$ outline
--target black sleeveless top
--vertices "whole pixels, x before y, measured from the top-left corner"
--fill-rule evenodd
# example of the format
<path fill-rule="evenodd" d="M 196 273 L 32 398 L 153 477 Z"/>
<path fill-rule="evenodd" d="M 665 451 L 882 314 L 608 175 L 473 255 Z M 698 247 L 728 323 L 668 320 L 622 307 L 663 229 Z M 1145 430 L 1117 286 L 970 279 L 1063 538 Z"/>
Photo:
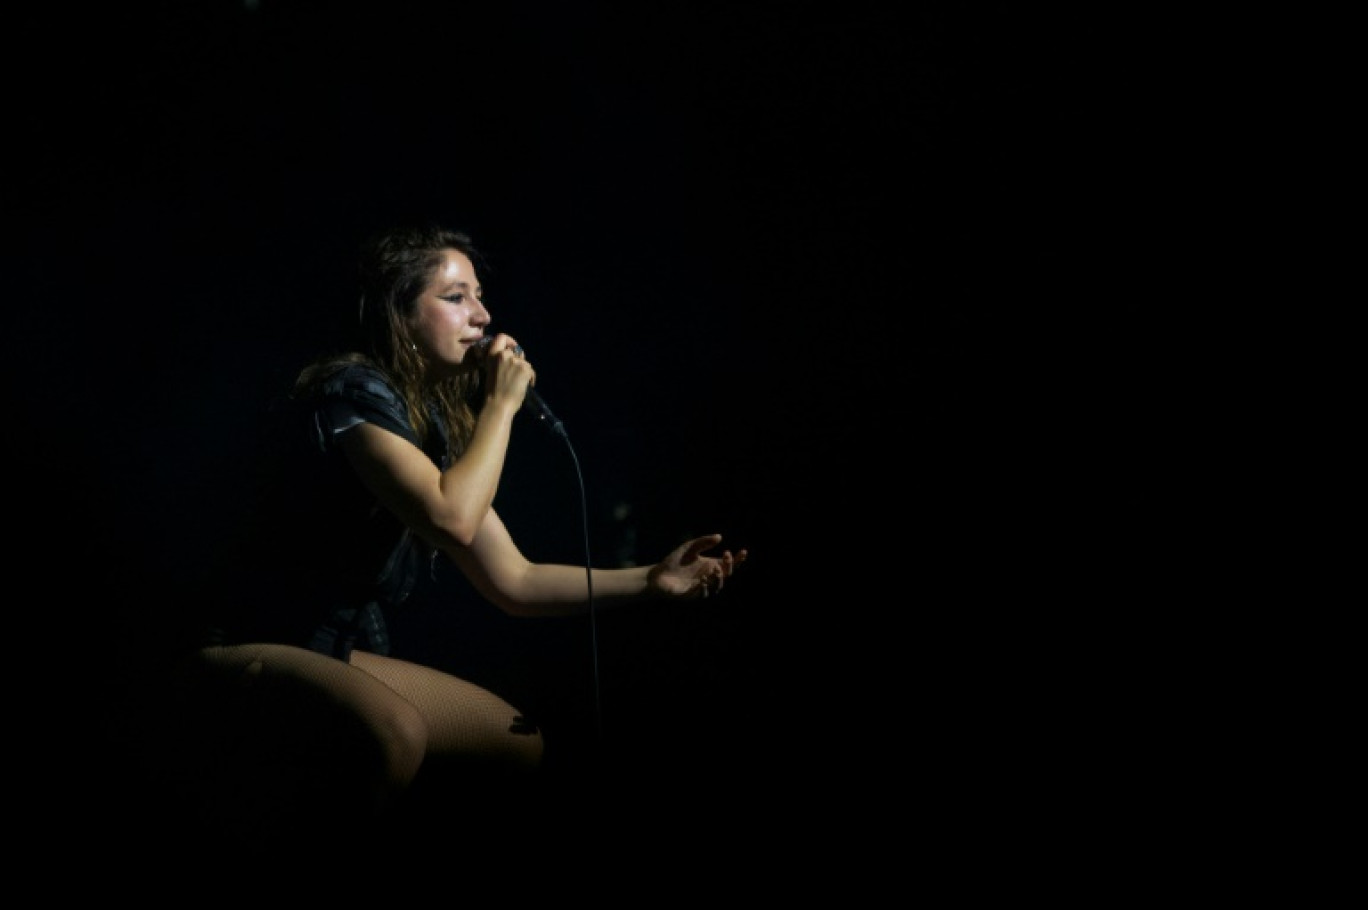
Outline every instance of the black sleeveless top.
<path fill-rule="evenodd" d="M 351 364 L 327 379 L 309 399 L 284 401 L 270 410 L 261 465 L 266 469 L 255 485 L 251 506 L 227 565 L 222 566 L 215 621 L 211 624 L 210 640 L 218 643 L 275 642 L 293 644 L 346 659 L 354 647 L 385 655 L 391 649 L 384 617 L 407 600 L 425 572 L 431 573 L 435 551 L 384 509 L 356 476 L 339 444 L 342 435 L 366 421 L 421 445 L 401 397 L 378 368 Z M 439 430 L 433 443 L 423 449 L 439 468 L 450 463 L 450 450 L 446 436 Z M 434 413 L 434 427 L 445 426 Z"/>

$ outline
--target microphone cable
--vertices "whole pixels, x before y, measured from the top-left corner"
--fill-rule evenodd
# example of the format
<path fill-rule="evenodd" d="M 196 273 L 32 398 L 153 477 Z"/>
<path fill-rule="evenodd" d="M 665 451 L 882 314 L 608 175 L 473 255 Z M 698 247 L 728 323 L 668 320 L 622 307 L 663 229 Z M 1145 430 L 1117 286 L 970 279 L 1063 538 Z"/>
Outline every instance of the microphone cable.
<path fill-rule="evenodd" d="M 590 533 L 585 483 L 578 458 L 562 423 L 553 417 L 542 403 L 536 418 L 564 440 L 573 464 L 579 488 L 583 539 L 584 543 L 586 583 L 590 634 L 595 724 L 599 747 L 603 746 L 603 717 L 598 649 L 597 614 L 593 591 Z"/>
<path fill-rule="evenodd" d="M 596 731 L 599 748 L 603 745 L 603 718 L 598 649 L 597 612 L 593 593 L 589 522 L 585 484 L 578 459 L 562 421 L 557 418 L 534 388 L 528 386 L 525 393 L 523 410 L 551 432 L 564 440 L 572 460 L 579 486 L 584 545 L 588 613 L 590 622 L 591 658 L 593 677 L 594 709 Z M 492 336 L 486 336 L 476 343 L 475 349 L 482 352 L 487 351 L 492 341 Z M 523 350 L 520 344 L 513 347 L 514 354 L 522 355 Z"/>

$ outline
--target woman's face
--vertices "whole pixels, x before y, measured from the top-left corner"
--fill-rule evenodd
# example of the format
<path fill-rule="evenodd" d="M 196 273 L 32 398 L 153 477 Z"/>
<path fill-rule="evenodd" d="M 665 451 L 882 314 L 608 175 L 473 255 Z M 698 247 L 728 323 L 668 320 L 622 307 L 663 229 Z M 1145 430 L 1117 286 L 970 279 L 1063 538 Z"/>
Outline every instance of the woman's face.
<path fill-rule="evenodd" d="M 428 360 L 431 367 L 441 372 L 459 372 L 475 342 L 482 338 L 492 318 L 481 301 L 482 290 L 472 262 L 464 253 L 449 249 L 444 252 L 408 321 L 408 328 L 420 353 Z"/>

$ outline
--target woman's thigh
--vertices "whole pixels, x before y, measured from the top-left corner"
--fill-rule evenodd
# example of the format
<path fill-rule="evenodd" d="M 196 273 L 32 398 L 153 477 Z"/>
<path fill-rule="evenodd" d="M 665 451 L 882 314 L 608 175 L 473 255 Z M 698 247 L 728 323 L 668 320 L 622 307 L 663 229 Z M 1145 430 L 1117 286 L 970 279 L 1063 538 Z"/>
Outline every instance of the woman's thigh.
<path fill-rule="evenodd" d="M 386 685 L 342 661 L 301 648 L 265 643 L 208 647 L 196 653 L 179 668 L 174 683 L 184 722 L 177 747 L 179 784 L 207 810 L 267 819 L 297 812 L 327 814 L 379 811 L 416 776 L 426 750 L 426 729 L 419 711 Z"/>
<path fill-rule="evenodd" d="M 416 707 L 423 715 L 428 733 L 428 762 L 469 760 L 495 763 L 511 770 L 536 768 L 541 762 L 544 747 L 540 731 L 518 709 L 496 694 L 473 683 L 429 667 L 355 650 L 352 655 L 352 665 L 375 677 Z"/>

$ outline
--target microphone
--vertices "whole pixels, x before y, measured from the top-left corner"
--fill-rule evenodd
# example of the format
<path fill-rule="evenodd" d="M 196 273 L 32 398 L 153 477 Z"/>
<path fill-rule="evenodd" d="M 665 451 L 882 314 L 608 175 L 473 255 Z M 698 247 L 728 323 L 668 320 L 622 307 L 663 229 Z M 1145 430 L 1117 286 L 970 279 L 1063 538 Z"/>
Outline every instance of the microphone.
<path fill-rule="evenodd" d="M 530 386 L 526 390 L 524 408 L 534 415 L 538 421 L 543 423 L 553 432 L 563 437 L 567 435 L 563 423 L 554 415 L 536 390 Z"/>
<path fill-rule="evenodd" d="M 523 408 L 541 423 L 548 427 L 551 431 L 563 437 L 567 437 L 567 433 L 561 420 L 554 415 L 540 395 L 530 384 L 525 391 Z M 487 354 L 488 349 L 493 340 L 493 336 L 485 336 L 474 343 L 473 348 L 483 356 Z"/>

